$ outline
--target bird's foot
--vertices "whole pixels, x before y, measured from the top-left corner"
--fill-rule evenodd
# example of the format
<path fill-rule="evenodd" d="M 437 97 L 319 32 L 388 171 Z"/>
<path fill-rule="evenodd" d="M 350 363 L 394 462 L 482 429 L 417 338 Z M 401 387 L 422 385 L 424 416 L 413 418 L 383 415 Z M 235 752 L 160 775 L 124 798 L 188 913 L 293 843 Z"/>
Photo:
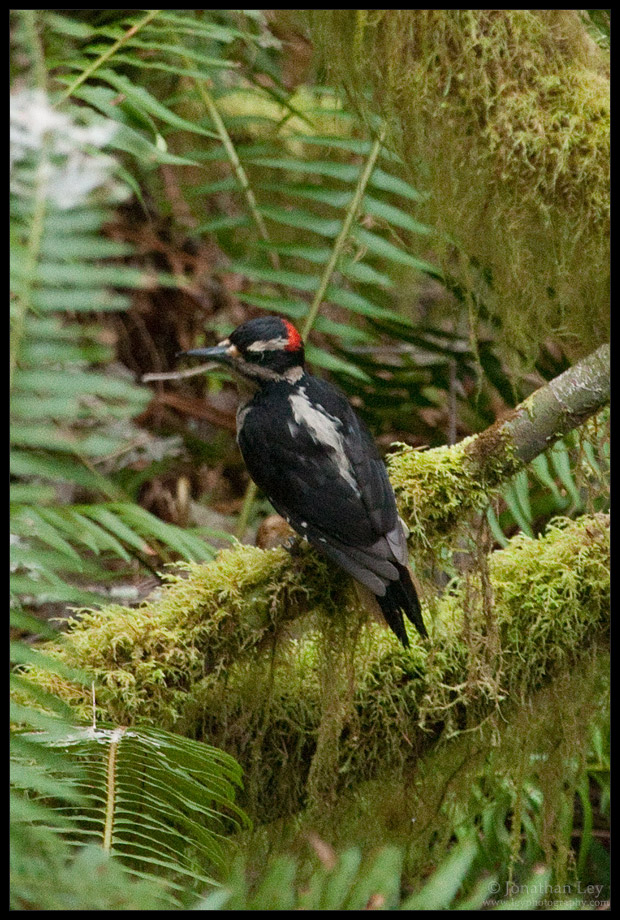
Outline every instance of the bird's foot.
<path fill-rule="evenodd" d="M 302 542 L 303 544 L 303 538 L 295 534 L 288 538 L 283 545 L 284 549 L 293 557 L 299 557 L 303 555 Z"/>

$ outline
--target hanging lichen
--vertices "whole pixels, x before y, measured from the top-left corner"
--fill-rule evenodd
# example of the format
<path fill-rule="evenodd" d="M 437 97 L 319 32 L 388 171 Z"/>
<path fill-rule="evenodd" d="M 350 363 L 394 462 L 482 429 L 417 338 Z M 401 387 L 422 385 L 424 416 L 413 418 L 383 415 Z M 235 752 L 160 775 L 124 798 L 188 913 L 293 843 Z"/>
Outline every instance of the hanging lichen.
<path fill-rule="evenodd" d="M 609 54 L 592 40 L 578 10 L 322 10 L 309 12 L 313 34 L 327 63 L 366 116 L 377 106 L 392 126 L 392 140 L 418 187 L 430 191 L 423 217 L 437 229 L 434 245 L 448 275 L 468 294 L 472 315 L 478 315 L 481 303 L 501 320 L 503 342 L 532 356 L 550 334 L 562 341 L 573 356 L 582 355 L 609 338 Z M 374 91 L 374 102 L 370 102 L 367 89 Z"/>
<path fill-rule="evenodd" d="M 608 717 L 609 657 L 601 652 L 584 655 L 578 665 L 555 676 L 551 684 L 521 701 L 513 701 L 474 730 L 435 745 L 400 769 L 384 762 L 370 779 L 345 787 L 334 809 L 320 817 L 311 812 L 252 836 L 252 844 L 258 846 L 257 865 L 263 851 L 299 845 L 310 827 L 339 851 L 353 844 L 369 850 L 388 843 L 403 846 L 405 854 L 404 880 L 415 885 L 442 862 L 454 841 L 455 828 L 478 825 L 481 845 L 489 850 L 488 862 L 495 862 L 504 885 L 522 861 L 524 845 L 538 844 L 539 850 L 533 857 L 554 868 L 557 883 L 563 883 L 570 868 L 570 833 L 575 787 L 589 745 L 588 728 L 593 722 L 604 725 Z M 400 743 L 405 746 L 408 736 L 404 724 Z M 288 832 L 285 844 L 279 843 Z"/>

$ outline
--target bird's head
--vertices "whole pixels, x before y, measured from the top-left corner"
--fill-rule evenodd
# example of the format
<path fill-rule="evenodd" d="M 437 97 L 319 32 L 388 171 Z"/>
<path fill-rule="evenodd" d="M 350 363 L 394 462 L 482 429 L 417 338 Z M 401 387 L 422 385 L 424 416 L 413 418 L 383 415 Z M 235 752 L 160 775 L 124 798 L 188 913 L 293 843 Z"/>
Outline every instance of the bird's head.
<path fill-rule="evenodd" d="M 286 380 L 291 383 L 297 382 L 303 374 L 304 364 L 304 345 L 301 335 L 291 323 L 280 317 L 269 316 L 250 320 L 237 327 L 229 336 L 214 347 L 195 349 L 179 353 L 179 356 L 199 357 L 219 363 L 229 368 L 235 375 L 256 386 L 275 380 Z"/>

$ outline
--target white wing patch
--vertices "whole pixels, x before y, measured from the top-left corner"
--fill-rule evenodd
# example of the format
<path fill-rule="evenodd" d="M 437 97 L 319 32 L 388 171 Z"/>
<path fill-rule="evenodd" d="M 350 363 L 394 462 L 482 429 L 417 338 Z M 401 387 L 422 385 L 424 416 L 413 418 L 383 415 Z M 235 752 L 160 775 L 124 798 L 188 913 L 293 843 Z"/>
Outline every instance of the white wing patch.
<path fill-rule="evenodd" d="M 341 431 L 342 427 L 341 421 L 311 404 L 303 386 L 298 393 L 292 394 L 288 397 L 292 409 L 295 422 L 306 427 L 315 441 L 330 449 L 331 454 L 340 474 L 359 496 L 359 490 L 353 470 L 345 452 L 343 439 Z"/>

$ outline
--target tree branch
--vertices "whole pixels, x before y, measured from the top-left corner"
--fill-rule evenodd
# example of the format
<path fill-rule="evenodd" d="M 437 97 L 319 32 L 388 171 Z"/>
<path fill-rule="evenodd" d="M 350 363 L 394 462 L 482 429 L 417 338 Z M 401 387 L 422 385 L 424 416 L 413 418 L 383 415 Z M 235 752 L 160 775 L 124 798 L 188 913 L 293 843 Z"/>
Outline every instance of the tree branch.
<path fill-rule="evenodd" d="M 505 419 L 497 422 L 482 433 L 465 439 L 454 446 L 421 451 L 406 446 L 388 458 L 389 473 L 397 494 L 402 515 L 411 529 L 415 555 L 437 541 L 449 547 L 455 528 L 473 513 L 483 510 L 504 483 L 566 433 L 580 425 L 608 404 L 610 396 L 609 345 L 604 345 L 532 394 Z"/>
<path fill-rule="evenodd" d="M 318 610 L 324 636 L 320 654 L 314 644 L 304 656 L 290 640 L 279 643 L 275 658 L 271 640 L 298 614 L 301 594 L 281 549 L 264 554 L 254 548 L 254 574 L 249 573 L 235 556 L 250 557 L 249 547 L 223 553 L 224 560 L 209 566 L 192 565 L 189 579 L 179 579 L 141 609 L 105 608 L 74 624 L 61 645 L 50 644 L 45 651 L 97 677 L 97 716 L 123 725 L 145 722 L 193 736 L 202 735 L 242 759 L 248 770 L 271 757 L 274 771 L 287 769 L 304 776 L 317 744 L 316 731 L 324 715 L 335 722 L 330 733 L 339 759 L 363 775 L 366 764 L 379 762 L 387 739 L 401 749 L 403 726 L 413 756 L 423 752 L 442 729 L 456 735 L 466 724 L 470 730 L 508 702 L 517 703 L 555 675 L 569 671 L 587 649 L 602 642 L 609 624 L 609 518 L 599 514 L 553 525 L 536 540 L 518 534 L 505 550 L 490 554 L 487 561 L 489 581 L 494 597 L 490 631 L 480 573 L 467 573 L 438 603 L 428 646 L 416 641 L 408 651 L 398 647 L 389 633 L 376 626 L 361 635 L 355 611 L 344 609 L 344 580 L 340 576 L 340 591 L 319 571 L 311 572 L 306 602 Z M 86 719 L 92 714 L 89 687 L 70 683 L 65 671 L 29 667 L 28 679 L 66 700 Z M 271 565 L 278 569 L 282 584 L 266 581 Z M 337 699 L 326 702 L 324 679 Z M 346 724 L 357 726 L 341 739 Z M 280 601 L 279 609 L 270 609 L 270 601 Z"/>
<path fill-rule="evenodd" d="M 136 718 L 155 719 L 159 725 L 175 725 L 203 681 L 215 682 L 250 652 L 254 660 L 260 657 L 260 649 L 272 644 L 286 625 L 310 610 L 329 621 L 355 620 L 356 600 L 347 577 L 310 549 L 293 559 L 280 547 L 269 551 L 243 546 L 222 552 L 214 563 L 186 565 L 186 577 L 175 577 L 159 596 L 154 595 L 137 609 L 114 606 L 83 614 L 61 644 L 49 649 L 68 663 L 99 676 L 108 716 L 123 723 Z M 606 349 L 601 349 L 531 396 L 507 420 L 456 446 L 418 452 L 407 447 L 391 457 L 390 468 L 407 521 L 412 525 L 415 559 L 421 558 L 425 546 L 442 541 L 466 515 L 489 501 L 489 493 L 544 447 L 605 405 L 609 396 Z M 84 690 L 48 673 L 36 678 L 79 707 L 90 708 L 90 700 Z M 524 594 L 531 593 L 521 582 L 525 564 L 521 561 L 511 576 L 522 609 Z M 592 540 L 585 518 L 583 526 L 576 522 L 581 540 Z M 566 544 L 579 556 L 579 539 Z M 605 548 L 595 564 L 605 570 Z M 454 596 L 447 599 L 447 612 L 454 607 Z M 604 529 L 596 524 L 596 543 Z M 534 551 L 532 562 L 539 558 L 542 546 Z"/>
<path fill-rule="evenodd" d="M 487 431 L 476 437 L 476 447 L 470 452 L 486 453 L 486 446 L 499 435 L 506 446 L 511 445 L 519 461 L 525 465 L 547 449 L 557 440 L 571 430 L 581 425 L 608 403 L 610 396 L 610 346 L 606 343 L 543 387 L 537 390 L 513 411 L 510 417 Z"/>

